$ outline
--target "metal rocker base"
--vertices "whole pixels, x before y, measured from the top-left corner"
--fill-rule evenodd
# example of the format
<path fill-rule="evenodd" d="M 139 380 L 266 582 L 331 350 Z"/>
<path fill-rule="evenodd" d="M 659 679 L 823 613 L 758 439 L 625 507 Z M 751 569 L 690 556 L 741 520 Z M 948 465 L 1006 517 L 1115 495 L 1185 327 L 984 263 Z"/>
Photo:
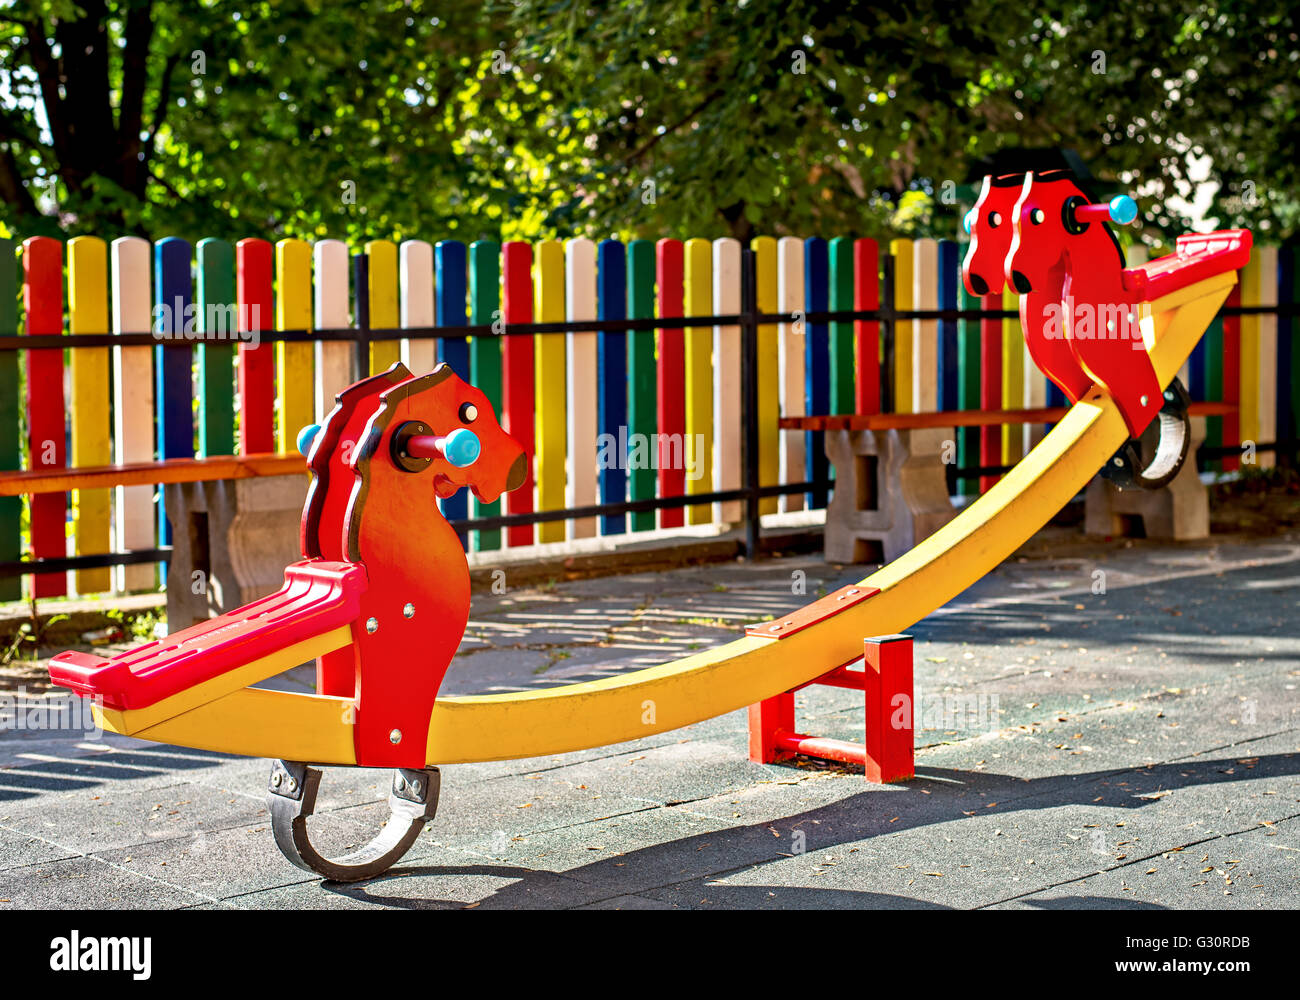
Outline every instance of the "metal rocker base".
<path fill-rule="evenodd" d="M 278 760 L 272 766 L 267 799 L 275 842 L 286 858 L 297 867 L 338 882 L 354 882 L 379 876 L 402 858 L 414 843 L 426 822 L 435 817 L 440 791 L 440 771 L 436 766 L 420 770 L 395 768 L 392 790 L 389 797 L 390 816 L 382 831 L 362 848 L 337 859 L 324 858 L 310 843 L 306 821 L 314 812 L 322 771 L 304 763 Z"/>
<path fill-rule="evenodd" d="M 1183 467 L 1189 452 L 1191 433 L 1189 413 L 1190 397 L 1180 380 L 1176 377 L 1165 392 L 1163 405 L 1152 425 L 1156 435 L 1149 460 L 1144 458 L 1144 441 L 1152 435 L 1150 430 L 1139 439 L 1129 439 L 1099 472 L 1121 490 L 1132 489 L 1156 490 L 1168 485 Z"/>

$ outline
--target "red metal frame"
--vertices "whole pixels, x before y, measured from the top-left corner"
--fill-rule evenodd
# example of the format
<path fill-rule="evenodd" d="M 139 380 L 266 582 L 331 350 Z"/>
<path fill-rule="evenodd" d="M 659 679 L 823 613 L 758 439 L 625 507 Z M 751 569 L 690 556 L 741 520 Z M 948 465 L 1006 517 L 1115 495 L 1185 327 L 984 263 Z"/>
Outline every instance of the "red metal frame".
<path fill-rule="evenodd" d="M 777 763 L 799 755 L 862 765 L 869 783 L 890 783 L 914 778 L 913 639 L 905 634 L 866 638 L 863 672 L 838 667 L 813 681 L 749 707 L 749 758 L 757 763 Z M 865 739 L 862 744 L 798 733 L 795 720 L 794 691 L 812 685 L 832 686 L 863 692 L 865 704 Z"/>

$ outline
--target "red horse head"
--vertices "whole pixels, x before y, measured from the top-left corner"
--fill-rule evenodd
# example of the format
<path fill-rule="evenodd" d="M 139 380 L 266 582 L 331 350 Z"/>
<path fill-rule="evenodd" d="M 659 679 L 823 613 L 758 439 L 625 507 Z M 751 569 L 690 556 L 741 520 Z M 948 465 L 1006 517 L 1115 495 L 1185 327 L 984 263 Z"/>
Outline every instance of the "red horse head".
<path fill-rule="evenodd" d="M 461 541 L 436 504 L 465 485 L 486 502 L 524 484 L 528 459 L 522 448 L 502 430 L 486 397 L 443 364 L 418 377 L 398 363 L 385 372 L 352 385 L 339 394 L 337 404 L 313 437 L 308 462 L 313 478 L 300 529 L 304 556 L 364 565 L 369 585 L 362 599 L 361 621 L 374 619 L 376 628 L 361 631 L 353 645 L 319 658 L 317 693 L 350 697 L 366 660 L 399 664 L 401 668 L 370 676 L 369 713 L 363 684 L 357 740 L 372 760 L 387 759 L 389 723 L 374 711 L 374 705 L 430 705 L 463 635 L 470 608 L 470 579 Z M 412 644 L 401 625 L 409 620 L 419 626 L 419 643 Z M 412 762 L 424 751 L 422 744 L 398 747 Z"/>
<path fill-rule="evenodd" d="M 971 238 L 962 268 L 963 280 L 970 294 L 982 296 L 1001 292 L 1004 284 L 1003 268 L 1013 238 L 1013 210 L 1022 190 L 1024 173 L 996 177 L 986 176 L 978 199 L 968 218 L 968 228 Z"/>
<path fill-rule="evenodd" d="M 1005 269 L 1014 244 L 1018 205 L 1024 189 L 1026 174 L 986 176 L 979 198 L 969 217 L 971 242 L 963 264 L 963 276 L 967 289 L 974 294 L 1000 293 L 1006 281 Z M 1049 309 L 1059 309 L 1065 277 L 1064 266 L 1048 268 L 1033 290 L 1020 295 L 1021 322 L 1031 356 L 1042 371 L 1057 384 L 1072 402 L 1078 401 L 1091 388 L 1092 380 L 1081 369 L 1063 338 L 1050 336 Z"/>
<path fill-rule="evenodd" d="M 1162 390 L 1136 323 L 1136 295 L 1125 284 L 1124 259 L 1118 243 L 1102 215 L 1130 222 L 1135 209 L 1128 198 L 1115 199 L 1109 206 L 1095 204 L 1067 170 L 1027 176 L 1013 212 L 1014 234 L 1005 265 L 1005 277 L 1023 297 L 1041 289 L 1055 288 L 1059 275 L 1063 275 L 1057 324 L 1046 324 L 1037 337 L 1044 343 L 1058 342 L 1063 332 L 1077 366 L 1092 381 L 1105 387 L 1119 407 L 1132 435 L 1139 436 L 1162 406 Z"/>
<path fill-rule="evenodd" d="M 1053 273 L 1076 275 L 1082 271 L 1101 273 L 1113 272 L 1117 281 L 1124 266 L 1123 254 L 1115 237 L 1106 224 L 1081 221 L 1076 216 L 1077 210 L 1093 202 L 1081 188 L 1070 171 L 1058 170 L 1025 176 L 1012 213 L 1014 232 L 1005 261 L 1004 275 L 1018 293 L 1025 294 L 1036 289 L 1049 289 L 1053 282 Z"/>

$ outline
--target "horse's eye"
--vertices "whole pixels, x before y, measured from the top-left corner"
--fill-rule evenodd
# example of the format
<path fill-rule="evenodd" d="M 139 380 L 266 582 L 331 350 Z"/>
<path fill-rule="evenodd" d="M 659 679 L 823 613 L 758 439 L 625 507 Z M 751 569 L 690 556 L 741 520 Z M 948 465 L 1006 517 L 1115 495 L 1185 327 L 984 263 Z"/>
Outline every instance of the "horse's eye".
<path fill-rule="evenodd" d="M 995 211 L 991 211 L 988 216 L 988 223 L 991 229 L 999 226 L 1002 220 L 1000 214 Z"/>
<path fill-rule="evenodd" d="M 473 403 L 467 402 L 461 405 L 459 412 L 460 421 L 465 424 L 470 424 L 476 419 L 478 414 L 477 408 Z"/>
<path fill-rule="evenodd" d="M 1034 208 L 1030 214 L 1030 220 L 1035 225 L 1039 225 L 1045 220 L 1045 212 L 1040 208 Z"/>

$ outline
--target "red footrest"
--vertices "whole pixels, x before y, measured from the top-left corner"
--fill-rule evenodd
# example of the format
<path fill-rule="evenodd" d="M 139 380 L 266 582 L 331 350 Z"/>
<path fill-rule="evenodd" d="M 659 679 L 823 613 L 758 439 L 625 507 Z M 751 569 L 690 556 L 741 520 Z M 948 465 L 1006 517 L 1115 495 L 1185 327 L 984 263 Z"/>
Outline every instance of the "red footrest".
<path fill-rule="evenodd" d="M 364 567 L 354 563 L 307 560 L 286 567 L 284 585 L 278 592 L 236 610 L 107 658 L 73 651 L 62 652 L 52 659 L 49 669 L 52 682 L 86 696 L 100 697 L 106 707 L 121 710 L 142 709 L 224 673 L 356 620 L 361 597 L 368 583 Z"/>
<path fill-rule="evenodd" d="M 754 762 L 773 763 L 799 755 L 847 763 L 863 764 L 868 782 L 883 783 L 905 780 L 914 776 L 914 728 L 912 638 L 902 634 L 865 639 L 865 668 L 862 674 L 839 667 L 803 686 L 824 685 L 863 691 L 866 711 L 864 744 L 801 734 L 795 728 L 794 689 L 749 707 L 749 756 Z"/>

